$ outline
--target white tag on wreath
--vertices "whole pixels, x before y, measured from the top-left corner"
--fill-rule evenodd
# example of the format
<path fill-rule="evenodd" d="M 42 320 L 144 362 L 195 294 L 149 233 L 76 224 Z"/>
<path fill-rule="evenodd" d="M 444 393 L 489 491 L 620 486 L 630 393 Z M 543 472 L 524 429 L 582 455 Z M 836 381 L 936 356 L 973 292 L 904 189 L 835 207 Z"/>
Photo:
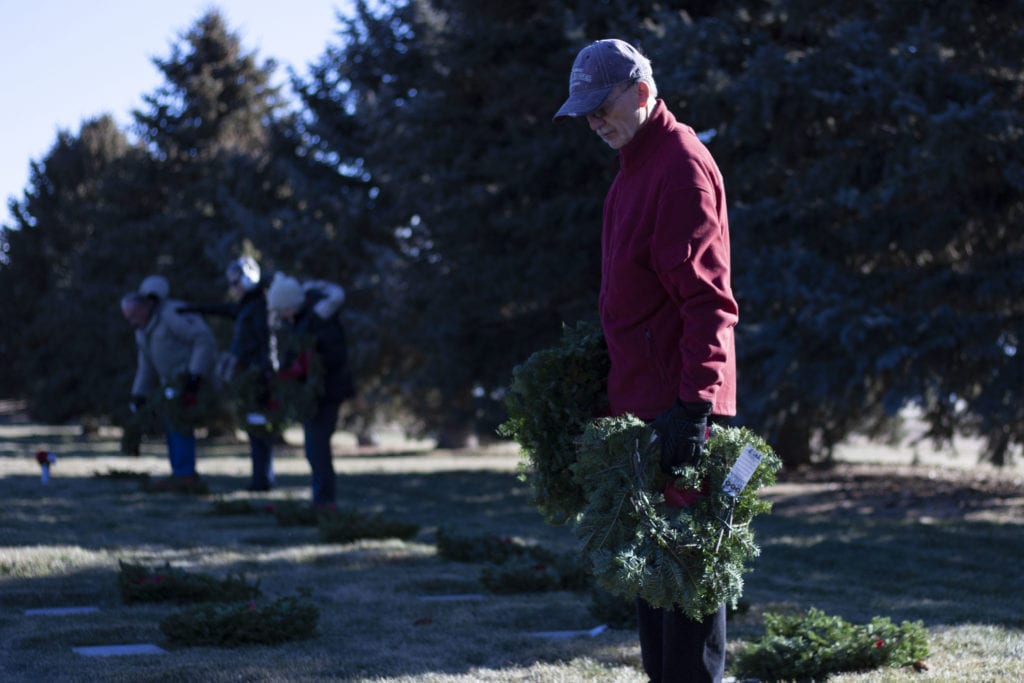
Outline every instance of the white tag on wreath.
<path fill-rule="evenodd" d="M 723 486 L 724 493 L 735 499 L 745 487 L 762 459 L 762 454 L 748 444 L 742 451 L 726 477 Z"/>

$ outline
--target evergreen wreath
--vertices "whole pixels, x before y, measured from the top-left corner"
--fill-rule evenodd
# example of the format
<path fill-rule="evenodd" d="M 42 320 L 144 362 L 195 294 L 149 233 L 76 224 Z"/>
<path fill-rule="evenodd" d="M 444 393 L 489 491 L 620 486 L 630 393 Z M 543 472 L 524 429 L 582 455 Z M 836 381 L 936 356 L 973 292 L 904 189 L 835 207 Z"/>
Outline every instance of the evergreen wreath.
<path fill-rule="evenodd" d="M 512 558 L 528 554 L 535 546 L 515 537 L 486 534 L 469 535 L 463 534 L 440 527 L 436 534 L 437 553 L 441 558 L 459 562 L 488 562 L 499 565 Z"/>
<path fill-rule="evenodd" d="M 579 560 L 578 554 L 557 554 L 541 548 L 536 548 L 527 554 L 511 557 L 499 564 L 494 563 L 483 566 L 480 576 L 481 583 L 491 592 L 504 594 L 555 591 L 582 591 L 590 588 L 591 578 Z"/>
<path fill-rule="evenodd" d="M 406 541 L 420 531 L 417 524 L 385 519 L 381 515 L 364 513 L 356 510 L 339 510 L 328 514 L 321 515 L 318 524 L 321 541 L 329 543 L 348 543 L 363 539 L 377 539 L 394 538 Z"/>
<path fill-rule="evenodd" d="M 524 460 L 520 465 L 520 478 L 530 485 L 534 504 L 550 524 L 562 524 L 572 520 L 586 504 L 584 492 L 574 478 L 570 468 L 576 459 L 575 444 L 588 422 L 607 413 L 606 383 L 610 365 L 602 332 L 597 322 L 581 321 L 574 327 L 564 326 L 558 346 L 536 352 L 513 370 L 513 381 L 505 397 L 508 420 L 498 427 L 498 433 L 519 442 Z"/>
<path fill-rule="evenodd" d="M 315 632 L 320 612 L 316 606 L 292 597 L 283 597 L 263 607 L 257 606 L 255 600 L 227 605 L 206 604 L 191 608 L 167 617 L 160 622 L 160 628 L 169 641 L 178 645 L 232 647 L 248 644 L 277 644 L 311 637 Z"/>
<path fill-rule="evenodd" d="M 441 528 L 436 533 L 436 546 L 439 557 L 452 561 L 485 563 L 480 575 L 481 582 L 490 592 L 499 593 L 538 592 L 553 590 L 581 591 L 590 588 L 591 580 L 577 553 L 559 553 L 539 545 L 526 542 L 519 538 L 484 534 L 476 535 L 464 535 Z"/>
<path fill-rule="evenodd" d="M 223 497 L 219 497 L 213 501 L 209 514 L 219 516 L 228 516 L 257 514 L 266 511 L 266 508 L 261 509 L 254 505 L 248 500 L 228 499 Z"/>
<path fill-rule="evenodd" d="M 179 568 L 172 568 L 168 562 L 162 569 L 119 561 L 120 570 L 118 582 L 122 598 L 126 604 L 160 602 L 194 603 L 199 602 L 221 602 L 250 599 L 260 595 L 259 582 L 250 583 L 241 575 L 220 579 L 200 573 L 191 573 Z"/>
<path fill-rule="evenodd" d="M 765 441 L 746 428 L 714 428 L 700 465 L 681 469 L 671 478 L 660 472 L 658 444 L 652 440 L 652 429 L 633 416 L 607 418 L 606 382 L 609 365 L 604 337 L 597 323 L 581 322 L 565 328 L 558 346 L 536 352 L 514 370 L 513 381 L 505 400 L 509 416 L 498 432 L 519 442 L 524 460 L 520 474 L 531 486 L 534 503 L 550 524 L 573 523 L 598 585 L 625 598 L 641 597 L 656 607 L 677 607 L 695 619 L 714 612 L 724 603 L 735 607 L 742 592 L 743 564 L 759 554 L 749 523 L 754 516 L 770 510 L 770 504 L 757 498 L 758 489 L 773 483 L 781 462 Z M 753 447 L 763 457 L 744 489 L 733 498 L 722 489 L 726 476 L 745 445 Z"/>
<path fill-rule="evenodd" d="M 921 622 L 904 622 L 898 627 L 887 617 L 875 617 L 865 626 L 856 626 L 837 616 L 832 616 L 812 607 L 806 614 L 794 615 L 764 614 L 766 632 L 761 639 L 750 644 L 739 652 L 735 668 L 736 675 L 745 678 L 756 678 L 767 681 L 822 681 L 837 673 L 873 670 L 884 666 L 893 667 L 912 666 L 919 671 L 928 668 L 923 659 L 928 656 L 927 632 Z"/>
<path fill-rule="evenodd" d="M 270 378 L 268 409 L 271 424 L 280 429 L 291 423 L 301 422 L 313 416 L 325 390 L 325 371 L 321 355 L 315 351 L 316 339 L 310 335 L 298 335 L 290 334 L 284 338 L 285 349 L 281 357 L 305 358 L 304 375 L 288 376 L 288 369 L 284 368 Z"/>
<path fill-rule="evenodd" d="M 672 478 L 660 471 L 660 444 L 652 438 L 653 429 L 633 416 L 597 419 L 587 427 L 581 440 L 574 475 L 586 494 L 587 503 L 574 526 L 597 583 L 609 591 L 627 597 L 640 597 L 654 607 L 680 609 L 693 619 L 700 619 L 726 604 L 735 607 L 742 593 L 744 564 L 759 554 L 750 523 L 754 516 L 770 510 L 771 504 L 758 498 L 758 489 L 773 482 L 781 463 L 767 443 L 748 429 L 713 427 L 705 455 L 697 466 L 680 468 Z M 744 488 L 733 498 L 722 488 L 730 469 L 746 446 L 755 448 L 763 457 Z M 686 502 L 680 507 L 668 506 L 665 495 Z"/>
<path fill-rule="evenodd" d="M 266 375 L 266 371 L 257 367 L 250 367 L 234 376 L 225 388 L 226 399 L 232 407 L 236 420 L 246 431 L 264 435 L 280 434 L 290 425 L 283 404 L 272 396 L 273 388 L 280 380 L 273 376 Z M 261 415 L 265 421 L 263 424 L 253 424 L 248 418 L 254 414 Z"/>
<path fill-rule="evenodd" d="M 211 381 L 202 381 L 197 390 L 190 399 L 186 399 L 187 374 L 183 374 L 154 392 L 143 407 L 151 406 L 159 416 L 163 417 L 174 431 L 189 431 L 196 428 L 206 426 L 218 421 L 223 417 L 225 407 L 217 390 Z"/>
<path fill-rule="evenodd" d="M 156 409 L 157 401 L 163 398 L 155 391 L 145 402 L 128 415 L 122 426 L 122 434 L 120 442 L 120 452 L 125 455 L 138 456 L 143 439 L 147 436 L 158 434 L 161 430 L 160 419 Z"/>
<path fill-rule="evenodd" d="M 285 500 L 276 502 L 272 506 L 271 511 L 275 518 L 278 525 L 282 527 L 303 526 L 317 526 L 322 515 L 327 514 L 325 510 L 320 510 L 308 504 L 294 500 Z"/>

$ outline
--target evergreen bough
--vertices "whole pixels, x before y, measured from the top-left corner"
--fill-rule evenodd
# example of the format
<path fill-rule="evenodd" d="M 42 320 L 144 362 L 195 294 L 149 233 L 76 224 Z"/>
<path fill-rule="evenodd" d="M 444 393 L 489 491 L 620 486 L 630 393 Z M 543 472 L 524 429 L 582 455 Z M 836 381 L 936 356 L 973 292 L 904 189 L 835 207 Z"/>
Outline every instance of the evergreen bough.
<path fill-rule="evenodd" d="M 764 614 L 766 632 L 762 638 L 748 646 L 739 653 L 735 669 L 736 676 L 767 681 L 824 681 L 831 675 L 845 672 L 866 671 L 884 667 L 918 666 L 928 654 L 927 632 L 921 622 L 904 622 L 898 627 L 888 617 L 875 617 L 866 626 L 856 626 L 837 616 L 828 615 L 813 607 L 802 615 Z"/>
<path fill-rule="evenodd" d="M 191 572 L 165 564 L 163 568 L 151 568 L 144 565 L 120 561 L 119 586 L 122 598 L 126 604 L 160 602 L 194 603 L 201 602 L 228 602 L 236 600 L 248 600 L 260 596 L 259 582 L 250 583 L 241 575 L 220 579 L 204 574 Z"/>
<path fill-rule="evenodd" d="M 275 644 L 308 638 L 315 633 L 319 615 L 318 607 L 292 597 L 283 597 L 263 607 L 258 607 L 254 601 L 225 605 L 208 604 L 195 607 L 169 616 L 161 621 L 160 628 L 169 641 L 178 645 L 232 647 L 248 644 Z"/>
<path fill-rule="evenodd" d="M 760 553 L 749 524 L 754 516 L 770 510 L 771 505 L 757 496 L 759 488 L 773 483 L 781 463 L 768 444 L 749 429 L 713 427 L 704 457 L 697 466 L 680 468 L 672 478 L 660 472 L 660 445 L 652 439 L 653 429 L 633 416 L 603 418 L 588 425 L 580 442 L 577 462 L 572 469 L 588 500 L 575 525 L 598 585 L 625 597 L 640 597 L 654 607 L 679 609 L 695 620 L 715 612 L 723 603 L 735 607 L 742 593 L 745 564 Z M 763 456 L 744 489 L 733 499 L 723 489 L 723 482 L 743 449 L 749 445 Z M 695 499 L 686 507 L 669 507 L 665 502 L 666 486 L 692 492 Z"/>
<path fill-rule="evenodd" d="M 498 428 L 498 434 L 512 438 L 519 444 L 524 459 L 520 466 L 520 478 L 530 484 L 534 503 L 549 523 L 562 524 L 573 519 L 586 503 L 584 492 L 574 478 L 570 469 L 576 458 L 576 442 L 588 422 L 607 413 L 606 382 L 610 366 L 603 335 L 597 323 L 581 321 L 574 327 L 564 326 L 560 343 L 554 347 L 536 352 L 513 370 L 513 380 L 505 399 L 509 419 Z"/>
<path fill-rule="evenodd" d="M 323 542 L 334 543 L 348 543 L 363 539 L 380 539 L 391 538 L 406 540 L 414 536 L 420 530 L 417 524 L 386 519 L 378 514 L 365 513 L 355 510 L 339 510 L 339 511 L 321 515 L 318 522 L 320 538 Z"/>
<path fill-rule="evenodd" d="M 724 603 L 735 608 L 742 593 L 744 564 L 759 554 L 750 525 L 753 516 L 770 510 L 770 504 L 757 498 L 759 488 L 772 484 L 782 463 L 767 443 L 749 429 L 714 427 L 701 464 L 677 470 L 671 478 L 659 471 L 659 445 L 653 441 L 651 428 L 634 416 L 607 418 L 606 384 L 609 365 L 604 337 L 597 323 L 580 322 L 574 327 L 565 326 L 559 345 L 536 352 L 514 371 L 514 379 L 506 398 L 509 419 L 499 427 L 500 434 L 514 438 L 522 448 L 521 476 L 531 485 L 534 503 L 550 524 L 573 523 L 598 585 L 624 598 L 640 597 L 655 607 L 677 607 L 696 620 L 715 611 Z M 745 445 L 753 447 L 763 456 L 745 488 L 733 499 L 721 489 L 726 476 Z M 672 486 L 694 499 L 686 507 L 668 507 L 664 495 Z"/>
<path fill-rule="evenodd" d="M 528 544 L 519 538 L 486 534 L 466 535 L 441 528 L 436 533 L 436 545 L 438 555 L 445 559 L 460 562 L 489 562 L 495 564 L 501 564 L 510 559 L 529 553 L 534 546 Z"/>

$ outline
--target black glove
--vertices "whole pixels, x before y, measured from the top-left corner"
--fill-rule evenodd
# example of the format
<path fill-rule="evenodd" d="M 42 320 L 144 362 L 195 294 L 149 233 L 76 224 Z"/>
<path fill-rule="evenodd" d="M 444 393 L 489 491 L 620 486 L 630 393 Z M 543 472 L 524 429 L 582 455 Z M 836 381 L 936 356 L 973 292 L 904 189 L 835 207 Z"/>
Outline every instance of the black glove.
<path fill-rule="evenodd" d="M 700 463 L 707 430 L 707 420 L 711 412 L 711 402 L 684 402 L 677 399 L 675 404 L 652 421 L 651 426 L 656 430 L 661 446 L 661 469 L 669 475 L 677 468 L 687 466 L 694 466 Z"/>
<path fill-rule="evenodd" d="M 142 408 L 146 401 L 146 397 L 142 395 L 132 395 L 129 402 L 130 412 L 135 413 Z"/>

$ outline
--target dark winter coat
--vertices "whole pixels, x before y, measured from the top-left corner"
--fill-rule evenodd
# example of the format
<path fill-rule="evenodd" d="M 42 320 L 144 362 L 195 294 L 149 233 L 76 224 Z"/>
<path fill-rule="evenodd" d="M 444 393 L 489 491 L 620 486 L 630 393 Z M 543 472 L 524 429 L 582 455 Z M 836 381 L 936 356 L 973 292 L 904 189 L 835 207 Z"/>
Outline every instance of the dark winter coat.
<path fill-rule="evenodd" d="M 286 368 L 293 363 L 300 349 L 310 344 L 323 367 L 324 393 L 321 399 L 322 403 L 339 403 L 355 396 L 355 388 L 348 360 L 347 340 L 342 323 L 336 314 L 324 318 L 317 314 L 313 307 L 325 296 L 318 289 L 306 290 L 306 299 L 291 324 L 284 324 L 283 343 L 279 345 L 284 351 L 281 367 Z"/>
<path fill-rule="evenodd" d="M 244 294 L 240 301 L 227 303 L 194 304 L 179 309 L 180 312 L 198 313 L 206 315 L 216 315 L 234 319 L 234 327 L 228 350 L 236 359 L 238 372 L 244 371 L 253 367 L 268 371 L 272 369 L 270 350 L 270 335 L 265 291 L 261 287 Z"/>

